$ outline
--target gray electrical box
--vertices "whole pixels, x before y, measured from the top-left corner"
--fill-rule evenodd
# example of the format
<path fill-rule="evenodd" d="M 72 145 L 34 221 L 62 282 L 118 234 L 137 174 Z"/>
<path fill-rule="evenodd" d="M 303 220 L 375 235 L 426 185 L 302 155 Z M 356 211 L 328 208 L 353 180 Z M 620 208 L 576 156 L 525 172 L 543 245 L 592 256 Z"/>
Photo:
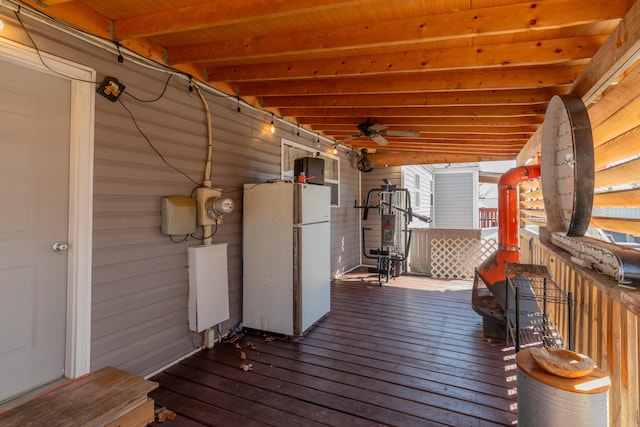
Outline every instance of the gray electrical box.
<path fill-rule="evenodd" d="M 183 196 L 167 196 L 162 198 L 161 217 L 161 230 L 162 234 L 171 235 L 185 235 L 193 233 L 196 228 L 196 200 L 192 198 Z"/>

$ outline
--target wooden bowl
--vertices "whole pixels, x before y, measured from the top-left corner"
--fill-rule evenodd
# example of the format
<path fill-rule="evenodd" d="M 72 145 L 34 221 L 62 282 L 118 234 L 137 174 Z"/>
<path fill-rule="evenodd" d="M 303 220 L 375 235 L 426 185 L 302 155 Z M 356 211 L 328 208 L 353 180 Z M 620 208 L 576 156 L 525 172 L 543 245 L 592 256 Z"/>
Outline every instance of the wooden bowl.
<path fill-rule="evenodd" d="M 532 357 L 539 366 L 547 372 L 551 374 L 567 378 L 578 378 L 583 377 L 591 373 L 595 367 L 594 361 L 589 357 L 569 350 L 561 349 L 531 348 L 530 353 Z"/>

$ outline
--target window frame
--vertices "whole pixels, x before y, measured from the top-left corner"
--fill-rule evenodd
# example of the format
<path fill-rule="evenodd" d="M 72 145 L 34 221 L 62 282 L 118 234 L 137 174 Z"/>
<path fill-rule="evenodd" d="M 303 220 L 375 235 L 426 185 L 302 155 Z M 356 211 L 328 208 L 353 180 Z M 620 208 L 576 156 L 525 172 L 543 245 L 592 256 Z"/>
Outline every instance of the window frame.
<path fill-rule="evenodd" d="M 307 152 L 312 157 L 318 157 L 322 158 L 326 161 L 336 161 L 335 168 L 337 175 L 337 179 L 327 178 L 326 173 L 325 174 L 325 184 L 331 184 L 332 192 L 332 200 L 336 200 L 338 203 L 331 203 L 331 207 L 340 207 L 340 157 L 335 155 L 320 151 L 320 150 L 283 138 L 281 138 L 280 174 L 282 180 L 294 180 L 293 171 L 289 175 L 289 171 L 285 169 L 285 157 L 286 147 L 288 146 Z M 333 187 L 335 190 L 336 194 L 333 194 Z"/>

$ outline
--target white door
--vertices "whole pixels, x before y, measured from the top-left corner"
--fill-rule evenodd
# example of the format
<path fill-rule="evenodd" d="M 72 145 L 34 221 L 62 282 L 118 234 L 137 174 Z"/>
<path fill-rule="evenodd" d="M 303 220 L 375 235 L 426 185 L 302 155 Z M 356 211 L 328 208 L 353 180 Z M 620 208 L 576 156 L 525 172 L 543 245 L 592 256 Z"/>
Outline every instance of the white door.
<path fill-rule="evenodd" d="M 64 376 L 65 362 L 65 351 L 67 272 L 67 255 L 66 251 L 54 252 L 52 245 L 57 242 L 66 243 L 68 238 L 70 106 L 70 84 L 67 80 L 0 60 L 0 181 L 0 401 Z"/>

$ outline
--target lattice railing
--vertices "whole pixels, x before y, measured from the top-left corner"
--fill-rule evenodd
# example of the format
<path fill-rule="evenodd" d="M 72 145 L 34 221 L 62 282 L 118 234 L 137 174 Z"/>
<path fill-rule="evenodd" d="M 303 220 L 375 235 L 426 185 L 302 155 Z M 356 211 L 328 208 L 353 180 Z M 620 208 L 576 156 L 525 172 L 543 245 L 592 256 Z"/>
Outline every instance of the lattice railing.
<path fill-rule="evenodd" d="M 476 267 L 477 267 L 497 249 L 497 242 L 494 238 L 484 239 L 452 238 L 454 239 L 433 239 L 431 242 L 431 276 L 438 278 L 472 278 Z"/>

